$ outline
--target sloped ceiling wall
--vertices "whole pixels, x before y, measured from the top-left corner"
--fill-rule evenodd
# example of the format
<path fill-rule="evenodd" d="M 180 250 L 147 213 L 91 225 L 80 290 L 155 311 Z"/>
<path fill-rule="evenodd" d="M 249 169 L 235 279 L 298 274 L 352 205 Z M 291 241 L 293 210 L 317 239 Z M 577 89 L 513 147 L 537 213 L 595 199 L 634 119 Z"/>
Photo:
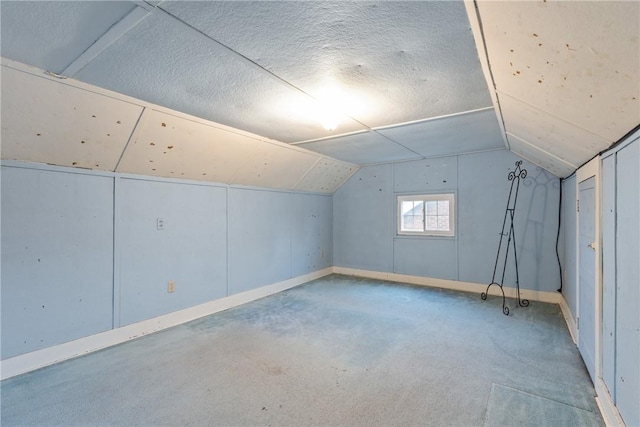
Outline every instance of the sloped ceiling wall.
<path fill-rule="evenodd" d="M 348 2 L 225 1 L 201 2 L 164 1 L 76 2 L 46 2 L 1 2 L 3 57 L 191 115 L 358 164 L 376 163 L 505 148 L 496 115 L 473 113 L 492 106 L 463 2 L 390 2 L 382 1 Z M 457 142 L 451 146 L 440 142 L 454 130 Z M 448 116 L 456 117 L 449 126 L 446 122 Z M 331 120 L 338 125 L 324 127 Z"/>
<path fill-rule="evenodd" d="M 470 1 L 466 3 L 479 51 L 485 53 L 483 60 L 489 86 L 495 88 L 494 103 L 503 123 L 509 149 L 559 176 L 567 176 L 583 163 L 618 140 L 640 123 L 640 2 L 545 1 L 514 2 Z"/>
<path fill-rule="evenodd" d="M 52 108 L 58 103 L 38 97 L 39 83 L 24 91 L 43 105 L 29 106 L 16 94 L 2 97 L 16 102 L 16 113 L 3 114 L 3 123 L 11 122 L 6 134 L 17 141 L 7 152 L 51 163 L 201 179 L 217 179 L 292 188 L 316 175 L 299 171 L 330 157 L 343 161 L 319 169 L 324 172 L 353 168 L 353 164 L 374 164 L 507 148 L 561 177 L 566 175 L 640 123 L 640 2 L 536 1 L 499 2 L 466 0 L 442 2 L 332 2 L 181 2 L 177 1 L 1 2 L 2 57 L 24 71 L 15 61 L 88 84 L 86 91 L 103 94 L 102 89 L 118 92 L 94 104 L 69 87 L 81 87 L 72 82 L 49 92 L 103 112 L 91 123 L 78 122 L 78 112 Z M 36 113 L 52 123 L 49 135 L 41 132 L 38 146 L 28 146 L 37 118 L 27 119 Z M 195 152 L 204 148 L 230 164 L 211 165 Z M 41 144 L 55 133 L 66 148 L 60 151 Z M 245 147 L 243 161 L 233 158 L 241 152 L 227 153 L 225 141 Z M 173 116 L 190 122 L 158 130 L 157 121 L 174 122 Z M 162 140 L 169 151 L 153 149 L 152 139 Z M 327 113 L 338 125 L 323 127 Z M 27 136 L 18 139 L 17 124 L 23 126 Z M 67 146 L 79 138 L 85 142 Z"/>
<path fill-rule="evenodd" d="M 62 80 L 45 75 L 43 71 L 5 60 L 2 66 L 2 158 L 81 168 L 262 187 L 326 193 L 332 193 L 357 170 L 358 166 L 197 118 L 69 79 Z"/>

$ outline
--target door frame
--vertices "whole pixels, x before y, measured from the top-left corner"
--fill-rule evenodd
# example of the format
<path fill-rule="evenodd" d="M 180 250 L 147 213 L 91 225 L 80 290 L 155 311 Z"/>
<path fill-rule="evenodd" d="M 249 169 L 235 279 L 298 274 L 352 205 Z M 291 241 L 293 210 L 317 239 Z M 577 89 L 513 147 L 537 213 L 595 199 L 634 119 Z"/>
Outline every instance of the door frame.
<path fill-rule="evenodd" d="M 597 383 L 601 382 L 602 372 L 602 345 L 601 341 L 602 335 L 602 260 L 601 246 L 602 248 L 601 227 L 601 157 L 597 156 L 576 171 L 576 195 L 578 206 L 580 202 L 580 183 L 594 176 L 595 186 L 595 263 L 594 275 L 595 289 L 594 302 L 595 310 L 594 341 L 595 345 L 594 352 L 594 382 Z M 579 318 L 581 314 L 580 299 L 580 261 L 581 257 L 579 240 L 580 226 L 580 213 L 578 212 L 576 220 L 576 228 L 577 238 L 575 243 L 577 256 L 576 269 L 577 286 L 576 299 L 577 317 Z M 577 329 L 576 341 L 579 345 L 581 330 Z M 577 319 L 576 325 L 579 327 L 579 320 Z"/>
<path fill-rule="evenodd" d="M 602 340 L 603 318 L 603 283 L 602 260 L 602 241 L 601 220 L 602 216 L 601 195 L 601 175 L 602 159 L 600 154 L 576 171 L 576 197 L 579 204 L 580 197 L 579 185 L 593 176 L 595 181 L 595 273 L 595 293 L 594 297 L 595 315 L 595 321 L 594 378 L 595 376 L 594 387 L 596 391 L 596 401 L 605 419 L 619 425 L 623 425 L 622 420 L 614 404 L 602 377 Z M 577 317 L 580 317 L 580 246 L 579 242 L 580 222 L 579 211 L 576 216 L 576 270 L 577 285 L 576 304 Z M 576 345 L 578 345 L 580 330 L 576 329 Z M 576 320 L 576 326 L 580 321 Z"/>

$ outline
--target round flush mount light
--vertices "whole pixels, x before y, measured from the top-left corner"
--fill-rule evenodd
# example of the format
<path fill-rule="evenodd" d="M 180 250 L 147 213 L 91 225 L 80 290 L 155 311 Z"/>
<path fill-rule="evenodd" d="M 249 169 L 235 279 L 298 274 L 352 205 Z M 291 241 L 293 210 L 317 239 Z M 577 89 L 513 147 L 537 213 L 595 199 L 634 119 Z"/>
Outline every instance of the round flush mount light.
<path fill-rule="evenodd" d="M 326 131 L 333 131 L 337 129 L 339 125 L 351 117 L 356 118 L 361 117 L 365 112 L 365 103 L 362 96 L 358 96 L 354 93 L 345 90 L 335 84 L 328 84 L 313 92 L 310 97 L 301 94 L 289 103 L 288 112 L 298 120 L 317 123 L 323 127 Z"/>
<path fill-rule="evenodd" d="M 315 96 L 322 110 L 318 115 L 318 119 L 325 129 L 331 131 L 336 129 L 342 120 L 348 117 L 359 117 L 363 114 L 364 105 L 360 97 L 343 89 L 336 85 L 327 85 L 319 90 Z"/>

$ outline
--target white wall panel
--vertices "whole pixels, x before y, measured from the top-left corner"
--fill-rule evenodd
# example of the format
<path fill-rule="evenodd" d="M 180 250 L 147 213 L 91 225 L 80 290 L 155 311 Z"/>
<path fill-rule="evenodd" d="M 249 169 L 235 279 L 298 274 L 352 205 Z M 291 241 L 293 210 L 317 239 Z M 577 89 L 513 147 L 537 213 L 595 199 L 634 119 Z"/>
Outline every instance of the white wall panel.
<path fill-rule="evenodd" d="M 118 167 L 118 172 L 134 173 L 155 176 L 228 183 L 242 164 L 247 162 L 247 156 L 262 144 L 258 139 L 232 132 L 222 128 L 151 109 L 146 109 L 138 127 Z"/>
<path fill-rule="evenodd" d="M 498 92 L 505 93 L 614 142 L 639 123 L 640 111 L 640 25 L 640 2 L 478 2 L 492 73 Z M 575 141 L 576 146 L 583 141 Z"/>
<path fill-rule="evenodd" d="M 537 149 L 548 153 L 572 165 L 575 169 L 590 159 L 596 153 L 605 149 L 610 145 L 609 141 L 597 135 L 554 116 L 546 113 L 523 102 L 508 96 L 502 95 L 500 99 L 506 129 L 510 134 L 515 135 L 520 139 L 535 144 Z"/>
<path fill-rule="evenodd" d="M 329 193 L 334 193 L 360 166 L 325 157 L 321 157 L 316 163 L 300 181 L 296 186 L 295 190 L 303 191 Z"/>
<path fill-rule="evenodd" d="M 113 171 L 142 111 L 140 106 L 70 86 L 61 82 L 19 71 L 3 65 L 2 73 L 2 158 L 67 166 Z"/>
<path fill-rule="evenodd" d="M 240 166 L 232 178 L 230 183 L 235 184 L 256 186 L 290 190 L 294 188 L 301 178 L 311 169 L 318 159 L 318 156 L 310 152 L 292 148 L 282 145 L 278 145 L 262 141 L 255 149 L 245 152 L 245 160 Z"/>
<path fill-rule="evenodd" d="M 512 152 L 551 172 L 555 175 L 559 177 L 567 176 L 576 169 L 570 164 L 541 150 L 528 142 L 524 141 L 513 135 L 507 133 L 507 138 Z"/>

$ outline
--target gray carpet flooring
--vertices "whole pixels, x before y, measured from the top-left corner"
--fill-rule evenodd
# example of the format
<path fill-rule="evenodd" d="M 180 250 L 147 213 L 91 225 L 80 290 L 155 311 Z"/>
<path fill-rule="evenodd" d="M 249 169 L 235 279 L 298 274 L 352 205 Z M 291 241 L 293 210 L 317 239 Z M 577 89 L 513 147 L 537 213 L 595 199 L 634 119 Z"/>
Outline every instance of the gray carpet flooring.
<path fill-rule="evenodd" d="M 503 316 L 499 297 L 482 301 L 478 295 L 336 275 L 332 275 L 263 299 L 94 353 L 1 382 L 1 426 L 26 425 L 149 425 L 203 426 L 222 425 L 361 426 L 604 425 L 594 398 L 595 391 L 557 305 L 532 302 L 529 308 L 511 308 L 511 316 Z"/>

